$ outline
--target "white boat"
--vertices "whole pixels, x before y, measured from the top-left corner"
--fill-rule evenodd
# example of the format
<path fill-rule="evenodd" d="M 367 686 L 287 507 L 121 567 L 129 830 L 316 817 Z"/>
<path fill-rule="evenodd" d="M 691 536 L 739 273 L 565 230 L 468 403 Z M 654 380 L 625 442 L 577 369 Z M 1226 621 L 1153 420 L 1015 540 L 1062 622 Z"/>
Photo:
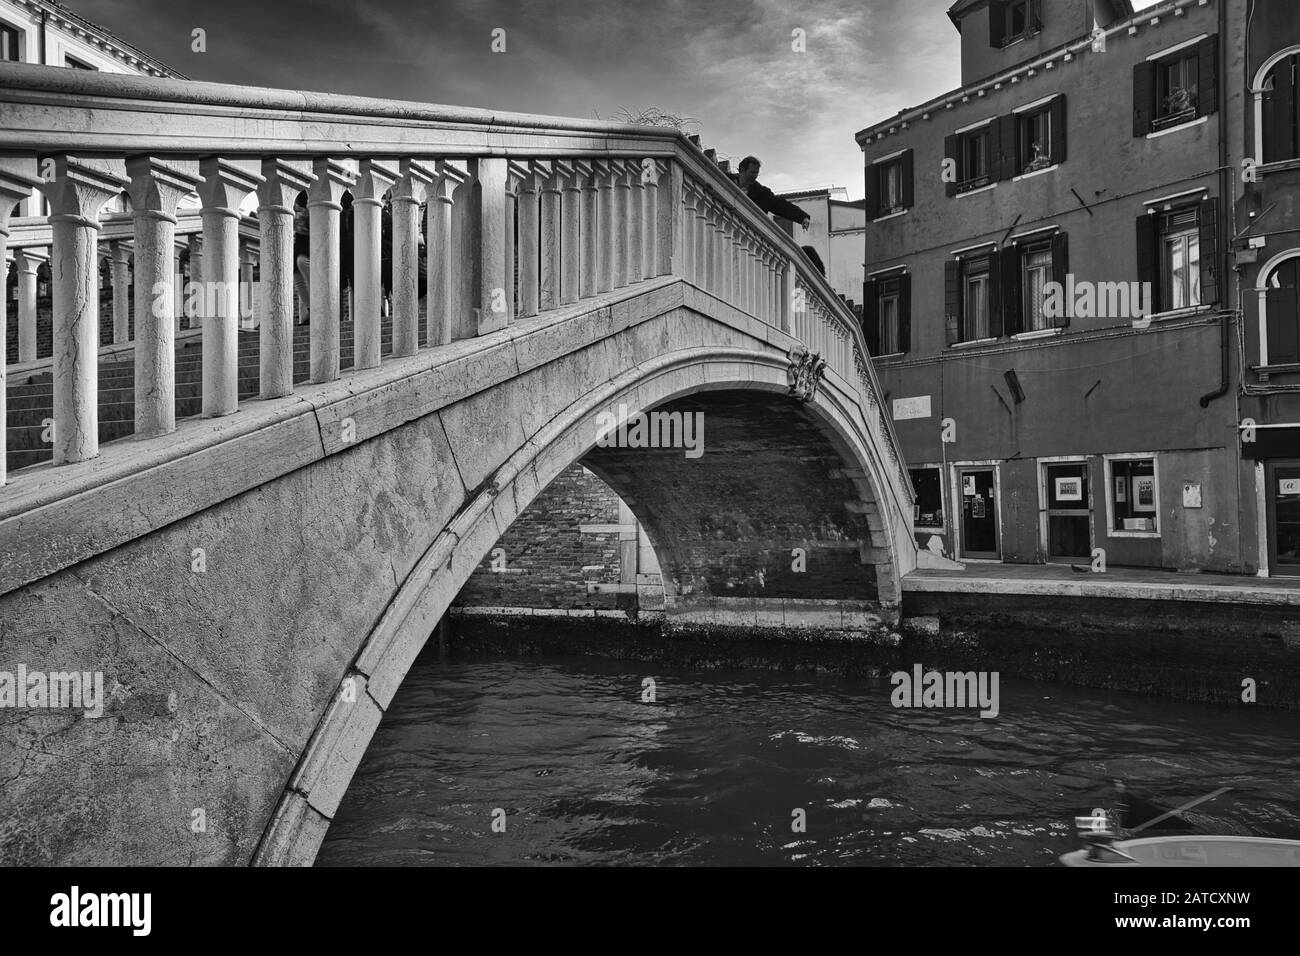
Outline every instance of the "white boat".
<path fill-rule="evenodd" d="M 1197 866 L 1220 867 L 1300 867 L 1300 841 L 1257 837 L 1188 835 L 1150 837 L 1122 840 L 1114 839 L 1114 834 L 1104 830 L 1080 830 L 1089 847 L 1064 854 L 1059 858 L 1064 865 L 1072 867 L 1192 867 Z"/>

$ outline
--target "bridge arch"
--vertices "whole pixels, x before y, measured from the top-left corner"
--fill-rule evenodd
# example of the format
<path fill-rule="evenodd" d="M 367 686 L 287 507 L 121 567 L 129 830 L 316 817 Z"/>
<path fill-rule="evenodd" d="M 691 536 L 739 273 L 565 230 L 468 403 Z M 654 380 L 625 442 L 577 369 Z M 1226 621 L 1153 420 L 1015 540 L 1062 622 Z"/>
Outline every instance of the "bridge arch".
<path fill-rule="evenodd" d="M 899 561 L 894 537 L 885 526 L 889 513 L 878 505 L 888 492 L 842 396 L 826 387 L 804 403 L 790 397 L 788 358 L 759 350 L 694 348 L 669 352 L 628 372 L 563 409 L 536 436 L 512 451 L 507 460 L 432 540 L 408 575 L 394 588 L 384 612 L 339 680 L 335 691 L 277 805 L 253 859 L 259 865 L 310 864 L 384 712 L 450 602 L 518 515 L 567 467 L 581 460 L 628 502 L 655 544 L 664 576 L 669 620 L 705 621 L 728 596 L 697 593 L 702 583 L 699 552 L 690 557 L 680 538 L 681 524 L 665 525 L 662 509 L 644 507 L 664 475 L 681 467 L 744 453 L 734 429 L 738 404 L 762 398 L 762 412 L 783 409 L 787 416 L 776 427 L 800 421 L 816 431 L 796 438 L 798 446 L 818 453 L 797 467 L 825 473 L 821 487 L 804 485 L 805 494 L 796 502 L 774 485 L 756 503 L 769 517 L 774 508 L 793 506 L 799 512 L 809 499 L 833 500 L 842 511 L 828 528 L 796 528 L 777 550 L 787 556 L 792 543 L 819 546 L 846 544 L 851 560 L 823 577 L 825 598 L 878 604 L 884 619 L 896 618 Z M 717 418 L 710 410 L 730 409 L 732 434 L 690 463 L 679 449 L 599 448 L 600 414 L 623 405 L 629 415 L 670 409 Z M 711 540 L 703 530 L 692 543 L 709 557 L 727 551 L 740 560 L 742 573 L 753 570 L 772 549 L 769 540 L 758 541 L 746 554 L 744 539 Z M 709 476 L 685 512 L 692 519 L 703 518 L 716 477 Z M 750 451 L 764 455 L 770 448 L 750 434 Z M 676 488 L 663 494 L 690 499 Z M 743 457 L 732 469 L 748 467 Z M 814 585 L 803 596 L 819 593 Z"/>

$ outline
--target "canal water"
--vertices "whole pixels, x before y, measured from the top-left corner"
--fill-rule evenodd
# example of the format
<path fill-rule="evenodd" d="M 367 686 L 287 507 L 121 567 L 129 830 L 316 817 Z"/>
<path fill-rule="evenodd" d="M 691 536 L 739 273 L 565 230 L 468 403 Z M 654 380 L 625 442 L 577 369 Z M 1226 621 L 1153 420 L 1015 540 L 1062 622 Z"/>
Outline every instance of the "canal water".
<path fill-rule="evenodd" d="M 693 671 L 593 658 L 457 656 L 444 661 L 422 657 L 406 678 L 363 759 L 318 855 L 317 865 L 1055 865 L 1059 854 L 1077 848 L 1072 817 L 1114 804 L 1110 779 L 1123 778 L 1135 792 L 1168 808 L 1227 785 L 1232 792 L 1188 813 L 1200 830 L 1300 839 L 1300 716 L 1254 708 L 1212 708 L 1027 681 L 1001 680 L 999 716 L 982 720 L 974 710 L 894 709 L 888 681 L 765 671 Z M 654 678 L 655 703 L 642 702 L 646 677 Z M 806 832 L 794 832 L 797 809 L 806 817 Z"/>

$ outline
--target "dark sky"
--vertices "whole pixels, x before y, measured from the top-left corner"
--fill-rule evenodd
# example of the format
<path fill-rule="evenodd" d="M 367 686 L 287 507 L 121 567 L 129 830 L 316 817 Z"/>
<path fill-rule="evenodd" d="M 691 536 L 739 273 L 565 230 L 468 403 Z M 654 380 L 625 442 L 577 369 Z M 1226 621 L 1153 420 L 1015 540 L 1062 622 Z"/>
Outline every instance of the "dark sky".
<path fill-rule="evenodd" d="M 622 106 L 634 112 L 654 107 L 696 118 L 705 144 L 732 158 L 754 152 L 764 161 L 762 181 L 778 190 L 830 184 L 847 186 L 851 198 L 861 197 L 861 155 L 852 136 L 857 130 L 959 84 L 959 35 L 945 15 L 950 0 L 445 0 L 75 0 L 66 5 L 194 79 L 270 87 L 324 91 L 538 113 L 612 119 Z M 193 29 L 206 30 L 206 53 L 191 52 Z M 806 31 L 806 53 L 792 52 L 792 30 Z M 493 30 L 505 30 L 506 53 L 491 52 Z"/>

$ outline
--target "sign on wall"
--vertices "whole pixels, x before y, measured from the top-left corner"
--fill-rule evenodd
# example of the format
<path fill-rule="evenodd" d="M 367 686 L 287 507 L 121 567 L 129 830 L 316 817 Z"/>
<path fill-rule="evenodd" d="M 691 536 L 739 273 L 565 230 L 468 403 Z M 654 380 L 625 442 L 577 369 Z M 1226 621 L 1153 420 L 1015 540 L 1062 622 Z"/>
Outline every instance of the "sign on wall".
<path fill-rule="evenodd" d="M 1300 479 L 1290 478 L 1279 479 L 1278 496 L 1295 496 L 1300 495 Z"/>
<path fill-rule="evenodd" d="M 1183 486 L 1183 506 L 1186 508 L 1202 508 L 1202 501 L 1201 484 L 1198 482 L 1185 482 Z"/>
<path fill-rule="evenodd" d="M 932 415 L 930 395 L 919 396 L 897 399 L 893 400 L 893 419 L 900 420 L 927 418 Z"/>

